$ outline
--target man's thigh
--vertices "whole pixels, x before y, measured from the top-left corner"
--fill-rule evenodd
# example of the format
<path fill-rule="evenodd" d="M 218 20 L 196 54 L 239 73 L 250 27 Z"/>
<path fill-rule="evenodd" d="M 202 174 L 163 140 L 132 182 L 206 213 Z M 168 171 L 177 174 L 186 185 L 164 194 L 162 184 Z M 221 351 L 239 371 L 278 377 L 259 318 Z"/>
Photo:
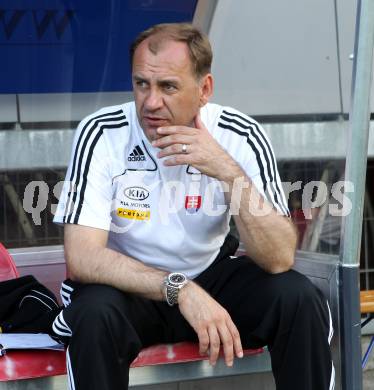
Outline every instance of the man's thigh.
<path fill-rule="evenodd" d="M 83 321 L 87 322 L 87 326 L 100 317 L 110 318 L 112 322 L 112 326 L 123 326 L 124 330 L 126 324 L 130 323 L 140 340 L 143 347 L 159 343 L 171 342 L 175 336 L 174 323 L 184 334 L 183 327 L 187 326 L 180 317 L 179 311 L 177 307 L 170 307 L 164 302 L 155 301 L 143 298 L 134 294 L 126 293 L 110 286 L 98 284 L 82 284 L 69 281 L 66 283 L 74 289 L 70 297 L 71 301 L 68 307 L 64 309 L 64 315 L 73 326 L 79 321 Z"/>
<path fill-rule="evenodd" d="M 267 273 L 251 261 L 248 257 L 243 256 L 236 258 L 227 258 L 219 261 L 198 277 L 196 281 L 210 293 L 229 313 L 233 321 L 236 325 L 241 335 L 242 342 L 244 347 L 255 347 L 271 344 L 280 332 L 287 332 L 292 325 L 292 320 L 297 310 L 313 307 L 315 312 L 323 312 L 326 321 L 328 321 L 328 314 L 326 302 L 321 292 L 303 275 L 293 270 L 277 274 Z"/>

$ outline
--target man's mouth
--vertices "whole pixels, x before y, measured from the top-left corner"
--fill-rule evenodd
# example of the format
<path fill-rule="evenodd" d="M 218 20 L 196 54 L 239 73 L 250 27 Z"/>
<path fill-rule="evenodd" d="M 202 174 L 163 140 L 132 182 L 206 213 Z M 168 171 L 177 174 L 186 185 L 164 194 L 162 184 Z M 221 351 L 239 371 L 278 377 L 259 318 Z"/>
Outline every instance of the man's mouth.
<path fill-rule="evenodd" d="M 166 122 L 167 120 L 167 119 L 162 117 L 152 116 L 143 116 L 143 120 L 149 125 L 154 126 L 159 126 Z"/>

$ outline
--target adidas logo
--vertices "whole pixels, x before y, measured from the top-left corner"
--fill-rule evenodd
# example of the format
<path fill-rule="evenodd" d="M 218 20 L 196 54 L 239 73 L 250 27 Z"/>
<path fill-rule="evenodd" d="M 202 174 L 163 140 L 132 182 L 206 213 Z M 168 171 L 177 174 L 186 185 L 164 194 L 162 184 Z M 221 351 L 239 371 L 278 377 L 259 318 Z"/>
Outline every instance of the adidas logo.
<path fill-rule="evenodd" d="M 140 145 L 136 145 L 132 153 L 130 153 L 128 157 L 128 161 L 145 161 L 146 159 L 146 158 L 143 151 L 142 150 L 139 146 Z"/>

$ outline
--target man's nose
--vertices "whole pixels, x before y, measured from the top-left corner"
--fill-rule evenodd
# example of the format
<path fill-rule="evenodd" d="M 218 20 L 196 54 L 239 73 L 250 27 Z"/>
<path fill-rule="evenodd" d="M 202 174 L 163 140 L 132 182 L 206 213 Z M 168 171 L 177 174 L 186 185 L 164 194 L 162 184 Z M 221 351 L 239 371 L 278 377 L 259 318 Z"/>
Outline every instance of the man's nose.
<path fill-rule="evenodd" d="M 163 104 L 163 101 L 162 96 L 160 92 L 154 89 L 150 89 L 148 94 L 145 100 L 145 106 L 146 110 L 153 111 L 154 111 L 161 108 Z"/>

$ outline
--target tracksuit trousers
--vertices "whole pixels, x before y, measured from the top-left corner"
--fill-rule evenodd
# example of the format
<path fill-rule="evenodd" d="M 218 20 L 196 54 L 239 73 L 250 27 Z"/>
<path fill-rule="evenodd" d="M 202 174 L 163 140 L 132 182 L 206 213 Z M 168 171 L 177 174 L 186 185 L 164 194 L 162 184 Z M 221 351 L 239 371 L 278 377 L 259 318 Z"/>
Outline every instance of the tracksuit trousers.
<path fill-rule="evenodd" d="M 329 345 L 332 335 L 332 321 L 326 298 L 305 276 L 293 270 L 278 274 L 266 273 L 246 257 L 219 256 L 211 266 L 194 280 L 228 311 L 240 334 L 243 348 L 254 348 L 267 345 L 271 355 L 272 368 L 277 390 L 333 390 L 335 377 Z M 145 299 L 132 294 L 125 293 L 107 285 L 89 284 L 84 285 L 68 280 L 62 284 L 61 294 L 66 307 L 54 321 L 53 328 L 56 334 L 67 343 L 67 367 L 70 390 L 123 390 L 128 388 L 129 366 L 143 347 L 159 343 L 173 343 L 183 341 L 197 341 L 197 335 L 181 314 L 177 306 L 169 307 L 167 303 Z"/>

